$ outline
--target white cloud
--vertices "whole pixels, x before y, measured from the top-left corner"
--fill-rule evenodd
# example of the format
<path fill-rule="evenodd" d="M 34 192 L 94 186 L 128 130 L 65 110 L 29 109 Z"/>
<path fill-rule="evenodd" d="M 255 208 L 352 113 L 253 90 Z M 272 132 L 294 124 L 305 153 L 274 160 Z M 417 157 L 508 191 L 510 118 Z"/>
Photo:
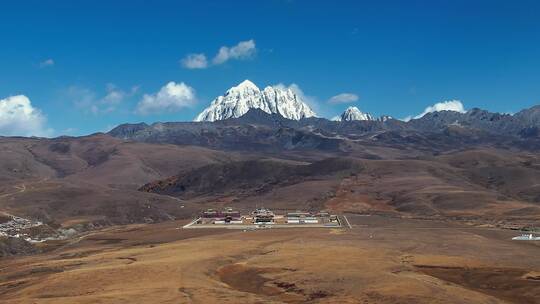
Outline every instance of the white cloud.
<path fill-rule="evenodd" d="M 90 108 L 96 100 L 96 94 L 92 90 L 82 87 L 73 85 L 69 87 L 65 90 L 65 94 L 66 98 L 70 100 L 76 107 L 84 109 Z"/>
<path fill-rule="evenodd" d="M 118 104 L 124 100 L 124 98 L 129 94 L 119 89 L 113 84 L 108 84 L 106 90 L 107 90 L 107 94 L 101 99 L 101 103 L 105 104 L 114 105 Z"/>
<path fill-rule="evenodd" d="M 49 59 L 43 61 L 39 63 L 40 68 L 50 67 L 54 66 L 55 63 L 53 59 L 49 58 Z"/>
<path fill-rule="evenodd" d="M 208 67 L 208 62 L 205 54 L 201 53 L 199 54 L 189 54 L 184 58 L 181 61 L 182 66 L 189 69 L 204 69 Z"/>
<path fill-rule="evenodd" d="M 185 107 L 192 107 L 196 102 L 195 90 L 191 87 L 182 82 L 177 84 L 177 83 L 171 81 L 164 86 L 155 94 L 145 94 L 141 100 L 137 105 L 136 109 L 136 113 L 144 115 L 154 113 L 160 113 L 170 111 L 177 111 Z"/>
<path fill-rule="evenodd" d="M 77 107 L 85 110 L 93 114 L 104 114 L 114 112 L 122 101 L 136 94 L 139 87 L 137 86 L 132 87 L 130 91 L 125 91 L 117 87 L 116 85 L 109 83 L 106 87 L 106 94 L 102 97 L 97 97 L 97 94 L 93 91 L 87 88 L 76 86 L 72 86 L 67 89 L 66 95 Z"/>
<path fill-rule="evenodd" d="M 445 101 L 437 103 L 431 106 L 426 107 L 424 111 L 420 114 L 414 117 L 416 119 L 420 118 L 429 113 L 443 111 L 453 111 L 457 112 L 464 113 L 466 112 L 463 105 L 461 101 L 457 100 L 448 100 L 450 101 Z M 410 117 L 408 117 L 404 119 L 403 120 L 409 118 L 410 121 Z"/>
<path fill-rule="evenodd" d="M 359 98 L 358 95 L 351 93 L 342 93 L 331 97 L 328 101 L 328 103 L 333 104 L 337 104 L 350 103 L 358 101 Z"/>
<path fill-rule="evenodd" d="M 5 98 L 6 99 L 0 99 L 0 135 L 7 136 L 40 136 L 44 137 L 52 135 L 53 130 L 46 126 L 47 122 L 46 117 L 42 114 L 40 110 L 31 105 L 31 101 L 24 95 L 18 95 Z"/>
<path fill-rule="evenodd" d="M 186 55 L 180 62 L 184 68 L 191 69 L 204 69 L 212 65 L 219 65 L 224 63 L 230 60 L 244 60 L 253 58 L 257 51 L 256 45 L 254 39 L 239 42 L 237 45 L 231 47 L 223 46 L 218 50 L 218 52 L 212 60 L 211 64 L 208 62 L 207 57 L 204 53 L 194 53 Z"/>
<path fill-rule="evenodd" d="M 252 38 L 251 40 L 239 42 L 236 46 L 230 47 L 222 46 L 219 50 L 217 55 L 213 59 L 213 64 L 221 64 L 231 59 L 248 59 L 252 57 L 256 51 L 256 47 L 255 42 Z"/>

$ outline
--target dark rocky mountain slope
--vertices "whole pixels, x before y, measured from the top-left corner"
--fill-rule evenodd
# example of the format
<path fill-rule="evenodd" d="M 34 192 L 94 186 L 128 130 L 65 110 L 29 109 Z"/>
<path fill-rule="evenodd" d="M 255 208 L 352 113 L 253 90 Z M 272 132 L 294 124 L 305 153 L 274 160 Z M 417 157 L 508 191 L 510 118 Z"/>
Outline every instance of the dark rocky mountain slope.
<path fill-rule="evenodd" d="M 282 117 L 278 114 L 269 114 L 257 109 L 252 109 L 240 118 L 224 120 L 211 123 L 205 122 L 158 123 L 152 125 L 138 124 L 124 124 L 110 131 L 109 135 L 126 140 L 154 143 L 167 143 L 185 145 L 197 145 L 219 149 L 238 150 L 259 150 L 279 152 L 289 150 L 321 150 L 333 152 L 352 152 L 359 145 L 393 146 L 400 148 L 412 144 L 424 149 L 438 151 L 460 148 L 468 148 L 472 145 L 487 144 L 504 148 L 518 145 L 522 148 L 534 150 L 539 147 L 540 109 L 536 106 L 513 115 L 494 113 L 478 109 L 473 109 L 465 113 L 446 111 L 429 113 L 419 119 L 403 122 L 395 119 L 363 121 L 346 121 L 340 122 L 311 117 L 298 120 L 290 120 Z"/>

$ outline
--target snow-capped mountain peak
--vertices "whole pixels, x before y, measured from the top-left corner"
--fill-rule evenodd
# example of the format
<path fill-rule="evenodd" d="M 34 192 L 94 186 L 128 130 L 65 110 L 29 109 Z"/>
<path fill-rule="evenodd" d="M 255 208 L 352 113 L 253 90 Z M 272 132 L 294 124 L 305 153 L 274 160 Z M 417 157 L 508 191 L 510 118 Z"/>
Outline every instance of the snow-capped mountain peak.
<path fill-rule="evenodd" d="M 341 117 L 341 121 L 347 121 L 366 120 L 370 120 L 368 121 L 374 120 L 373 116 L 370 114 L 361 112 L 357 107 L 352 106 L 348 108 L 342 113 Z"/>
<path fill-rule="evenodd" d="M 288 119 L 298 120 L 303 118 L 317 116 L 310 108 L 292 89 L 281 86 L 268 86 L 261 91 L 253 82 L 246 80 L 238 85 L 227 90 L 225 94 L 214 99 L 210 105 L 194 119 L 197 121 L 211 121 L 222 120 L 230 118 L 237 118 L 243 115 L 253 108 L 258 108 L 269 114 L 277 113 Z"/>
<path fill-rule="evenodd" d="M 255 91 L 260 91 L 260 90 L 254 83 L 247 79 L 245 80 L 236 86 L 231 88 L 228 91 L 227 89 L 226 95 L 230 93 L 236 92 Z"/>

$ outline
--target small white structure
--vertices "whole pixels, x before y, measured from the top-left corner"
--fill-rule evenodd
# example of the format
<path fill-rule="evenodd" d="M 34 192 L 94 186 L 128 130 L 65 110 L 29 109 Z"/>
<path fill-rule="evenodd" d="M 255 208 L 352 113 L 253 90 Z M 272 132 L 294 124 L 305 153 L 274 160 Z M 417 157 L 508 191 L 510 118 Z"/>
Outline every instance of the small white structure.
<path fill-rule="evenodd" d="M 517 236 L 512 238 L 512 240 L 529 241 L 540 241 L 540 237 L 533 236 L 533 234 L 523 234 L 519 236 Z"/>
<path fill-rule="evenodd" d="M 307 224 L 315 224 L 319 223 L 318 219 L 314 217 L 307 217 L 303 219 L 303 222 Z"/>
<path fill-rule="evenodd" d="M 296 212 L 291 212 L 287 213 L 287 223 L 290 224 L 318 224 L 319 220 L 314 216 L 311 213 L 307 212 L 298 211 Z"/>
<path fill-rule="evenodd" d="M 241 224 L 244 222 L 241 220 L 233 220 L 229 221 L 223 220 L 216 220 L 212 222 L 214 223 L 212 224 Z"/>

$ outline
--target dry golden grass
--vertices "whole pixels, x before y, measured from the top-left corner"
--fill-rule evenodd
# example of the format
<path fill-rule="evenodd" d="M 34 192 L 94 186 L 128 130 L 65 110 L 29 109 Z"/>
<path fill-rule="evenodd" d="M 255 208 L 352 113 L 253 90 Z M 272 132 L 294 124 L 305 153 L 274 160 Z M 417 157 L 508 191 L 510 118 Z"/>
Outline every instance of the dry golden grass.
<path fill-rule="evenodd" d="M 507 231 L 447 226 L 443 223 L 427 223 L 418 221 L 348 216 L 354 229 L 319 229 L 242 231 L 194 230 L 178 230 L 179 223 L 128 226 L 90 235 L 80 241 L 46 254 L 0 261 L 0 298 L 2 303 L 307 303 L 537 303 L 540 285 L 536 279 L 540 268 L 540 261 L 536 258 L 540 252 L 540 245 L 508 241 L 512 233 Z"/>

